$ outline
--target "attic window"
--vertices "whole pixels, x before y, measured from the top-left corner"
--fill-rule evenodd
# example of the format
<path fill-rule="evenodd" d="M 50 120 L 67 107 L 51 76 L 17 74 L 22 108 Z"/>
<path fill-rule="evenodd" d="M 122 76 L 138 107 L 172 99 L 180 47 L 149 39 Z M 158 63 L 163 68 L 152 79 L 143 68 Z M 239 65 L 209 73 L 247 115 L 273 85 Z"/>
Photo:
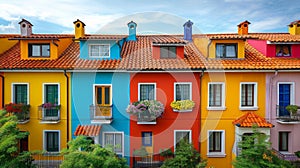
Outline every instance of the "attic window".
<path fill-rule="evenodd" d="M 108 44 L 90 44 L 89 47 L 89 57 L 96 58 L 106 58 L 110 57 L 110 45 Z"/>
<path fill-rule="evenodd" d="M 76 26 L 78 29 L 80 27 L 80 23 L 77 23 Z"/>
<path fill-rule="evenodd" d="M 26 26 L 26 24 L 22 24 L 22 27 L 25 28 Z"/>
<path fill-rule="evenodd" d="M 176 58 L 176 47 L 174 46 L 161 46 L 160 49 L 160 58 Z"/>
<path fill-rule="evenodd" d="M 28 44 L 28 56 L 31 57 L 49 57 L 50 55 L 50 45 L 49 43 L 47 44 Z"/>
<path fill-rule="evenodd" d="M 276 45 L 276 56 L 278 57 L 285 56 L 289 57 L 287 56 L 291 56 L 291 52 L 290 45 L 286 45 L 278 44 L 280 45 Z"/>
<path fill-rule="evenodd" d="M 237 44 L 235 43 L 227 43 L 223 44 L 216 44 L 216 58 L 237 58 Z"/>

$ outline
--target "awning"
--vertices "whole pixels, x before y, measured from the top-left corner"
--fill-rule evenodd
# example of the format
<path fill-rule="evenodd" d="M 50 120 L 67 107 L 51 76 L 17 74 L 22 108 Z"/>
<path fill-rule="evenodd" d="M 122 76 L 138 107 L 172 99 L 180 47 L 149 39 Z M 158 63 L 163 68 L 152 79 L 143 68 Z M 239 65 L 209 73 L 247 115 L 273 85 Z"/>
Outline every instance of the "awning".
<path fill-rule="evenodd" d="M 234 121 L 233 120 L 233 124 L 239 127 L 253 127 L 251 126 L 255 125 L 259 127 L 271 128 L 275 126 L 274 125 L 266 121 L 265 118 L 261 117 L 253 112 L 249 112 L 244 115 L 240 117 Z"/>
<path fill-rule="evenodd" d="M 102 125 L 78 125 L 75 131 L 74 135 L 77 136 L 81 135 L 88 136 L 98 136 L 100 134 L 101 126 Z"/>

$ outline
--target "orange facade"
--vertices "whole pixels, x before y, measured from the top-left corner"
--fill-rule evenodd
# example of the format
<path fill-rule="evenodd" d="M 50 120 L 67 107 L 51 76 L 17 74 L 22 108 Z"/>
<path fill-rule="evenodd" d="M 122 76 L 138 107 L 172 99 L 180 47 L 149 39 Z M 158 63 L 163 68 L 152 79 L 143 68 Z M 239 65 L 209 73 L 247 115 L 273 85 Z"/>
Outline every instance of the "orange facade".
<path fill-rule="evenodd" d="M 149 154 L 155 155 L 159 154 L 159 151 L 163 149 L 170 148 L 174 151 L 175 140 L 174 137 L 176 131 L 190 131 L 191 137 L 191 141 L 196 149 L 199 151 L 200 119 L 200 77 L 200 73 L 185 72 L 183 73 L 172 73 L 162 72 L 160 73 L 139 73 L 131 74 L 130 91 L 130 102 L 134 102 L 138 100 L 139 90 L 139 84 L 144 83 L 155 83 L 156 87 L 155 91 L 156 93 L 156 99 L 165 105 L 165 110 L 162 116 L 156 119 L 156 124 L 138 124 L 135 116 L 130 116 L 130 153 L 132 157 L 134 149 L 140 149 L 142 145 L 142 132 L 152 132 L 152 146 L 146 148 Z M 175 83 L 190 83 L 191 89 L 191 95 L 192 99 L 195 103 L 195 106 L 191 112 L 174 112 L 170 105 L 170 104 L 174 99 L 175 94 L 174 90 L 175 86 Z"/>

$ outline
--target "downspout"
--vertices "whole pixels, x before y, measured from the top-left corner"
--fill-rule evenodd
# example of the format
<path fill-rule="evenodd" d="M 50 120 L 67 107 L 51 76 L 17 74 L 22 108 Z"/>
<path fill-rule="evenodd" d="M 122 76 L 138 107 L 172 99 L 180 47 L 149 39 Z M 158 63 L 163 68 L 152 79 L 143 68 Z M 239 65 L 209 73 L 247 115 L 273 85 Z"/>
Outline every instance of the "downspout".
<path fill-rule="evenodd" d="M 272 119 L 271 120 L 272 108 L 272 96 L 273 84 L 273 80 L 278 74 L 278 70 L 275 70 L 275 74 L 270 78 L 270 82 L 269 95 L 269 100 L 270 98 L 269 103 L 269 115 L 268 113 L 269 117 L 268 115 L 269 121 L 270 123 Z M 276 114 L 277 116 L 277 112 L 276 110 Z"/>
<path fill-rule="evenodd" d="M 67 94 L 66 98 L 67 100 L 67 108 L 66 109 L 67 113 L 66 118 L 67 116 L 67 128 L 66 126 L 67 130 L 67 144 L 69 140 L 69 78 L 66 72 L 66 70 L 64 70 L 64 77 L 65 75 L 67 82 L 66 80 L 67 86 L 66 85 L 67 92 L 66 90 Z"/>
<path fill-rule="evenodd" d="M 209 38 L 209 42 L 207 46 L 207 55 L 206 59 L 210 58 L 209 57 L 209 49 L 212 42 Z"/>
<path fill-rule="evenodd" d="M 5 90 L 4 86 L 5 82 L 4 84 L 4 77 L 1 73 L 0 76 L 2 79 L 2 100 L 1 105 L 2 103 L 2 108 L 4 108 L 4 88 Z"/>
<path fill-rule="evenodd" d="M 201 118 L 202 120 L 201 111 L 201 104 L 202 98 L 201 93 L 202 95 L 202 88 L 201 90 L 202 86 L 202 78 L 204 74 L 204 71 L 203 68 L 199 78 L 200 79 L 199 84 L 200 82 L 199 93 L 200 98 L 199 105 L 199 125 L 200 131 L 199 129 L 199 134 L 198 138 L 199 136 L 198 149 L 199 153 L 201 153 L 201 136 L 200 138 L 201 134 Z"/>

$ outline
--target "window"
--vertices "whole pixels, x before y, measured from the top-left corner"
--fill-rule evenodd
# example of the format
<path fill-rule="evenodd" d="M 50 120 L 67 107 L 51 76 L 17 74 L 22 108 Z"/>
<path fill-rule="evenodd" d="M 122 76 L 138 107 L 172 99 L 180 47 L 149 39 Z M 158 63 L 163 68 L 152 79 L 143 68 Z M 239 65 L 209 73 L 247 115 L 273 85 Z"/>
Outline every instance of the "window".
<path fill-rule="evenodd" d="M 241 83 L 240 86 L 240 94 L 241 96 L 240 101 L 241 99 L 240 105 L 240 109 L 243 110 L 249 110 L 249 107 L 252 110 L 257 110 L 257 83 L 253 82 L 249 82 L 251 83 Z"/>
<path fill-rule="evenodd" d="M 215 155 L 225 155 L 225 131 L 223 130 L 211 130 L 209 131 L 208 132 L 208 155 L 211 155 L 213 157 Z"/>
<path fill-rule="evenodd" d="M 290 114 L 286 109 L 285 110 L 286 106 L 294 104 L 294 83 L 292 82 L 279 82 L 277 87 L 278 97 L 278 116 L 290 116 Z"/>
<path fill-rule="evenodd" d="M 189 141 L 187 142 L 191 143 L 191 130 L 175 130 L 174 133 L 174 144 L 175 142 L 174 147 L 176 149 L 180 143 L 178 143 L 182 140 Z"/>
<path fill-rule="evenodd" d="M 49 103 L 58 105 L 60 104 L 59 95 L 59 84 L 44 84 L 44 103 Z M 44 117 L 55 117 L 59 116 L 59 109 L 58 109 L 52 108 L 54 109 L 45 109 L 44 112 Z"/>
<path fill-rule="evenodd" d="M 139 90 L 139 94 L 138 92 L 139 96 L 138 94 L 139 98 L 139 101 L 148 100 L 155 100 L 156 98 L 156 84 L 154 83 L 140 83 L 138 84 Z"/>
<path fill-rule="evenodd" d="M 123 156 L 123 133 L 121 132 L 104 132 L 103 135 L 104 133 L 103 139 L 104 137 L 103 141 L 103 145 L 104 147 L 108 145 L 113 147 L 115 153 Z"/>
<path fill-rule="evenodd" d="M 96 101 L 95 103 L 99 105 L 106 106 L 110 106 L 111 104 L 111 86 L 109 85 L 105 85 L 101 86 L 95 86 Z"/>
<path fill-rule="evenodd" d="M 209 83 L 209 89 L 208 87 L 209 93 L 209 98 L 208 107 L 212 107 L 213 109 L 224 108 L 225 106 L 225 94 L 224 83 L 221 83 L 216 82 L 212 83 Z"/>
<path fill-rule="evenodd" d="M 50 44 L 29 44 L 28 47 L 28 53 L 29 51 L 28 55 L 31 57 L 49 57 L 50 55 Z"/>
<path fill-rule="evenodd" d="M 89 57 L 109 57 L 110 55 L 110 45 L 108 44 L 92 44 L 90 45 L 89 46 Z"/>
<path fill-rule="evenodd" d="M 142 145 L 145 146 L 152 146 L 152 132 L 142 132 Z"/>
<path fill-rule="evenodd" d="M 172 46 L 173 47 L 169 46 L 162 46 L 164 47 L 160 47 L 160 58 L 176 58 L 176 47 Z"/>
<path fill-rule="evenodd" d="M 288 138 L 289 132 L 279 132 L 279 139 L 278 143 L 279 147 L 278 146 L 280 152 L 281 151 L 288 151 L 288 142 L 289 144 L 288 140 L 289 142 Z"/>
<path fill-rule="evenodd" d="M 277 45 L 276 46 L 276 55 L 277 57 L 286 56 L 291 56 L 291 49 L 290 45 L 285 45 L 279 44 Z"/>
<path fill-rule="evenodd" d="M 191 83 L 176 83 L 174 84 L 175 86 L 175 99 L 176 101 L 181 100 L 192 100 Z"/>
<path fill-rule="evenodd" d="M 216 44 L 216 58 L 237 58 L 237 44 Z"/>
<path fill-rule="evenodd" d="M 24 136 L 26 137 L 20 139 L 19 142 L 19 151 L 20 153 L 25 151 L 29 151 L 28 148 L 28 135 Z"/>
<path fill-rule="evenodd" d="M 60 148 L 60 132 L 58 131 L 44 131 L 44 150 L 46 150 L 48 152 L 59 152 Z"/>
<path fill-rule="evenodd" d="M 12 102 L 15 103 L 20 104 L 18 103 L 27 104 L 29 103 L 28 90 L 28 84 L 14 84 L 12 85 L 13 89 L 12 91 L 13 95 L 12 98 Z"/>

